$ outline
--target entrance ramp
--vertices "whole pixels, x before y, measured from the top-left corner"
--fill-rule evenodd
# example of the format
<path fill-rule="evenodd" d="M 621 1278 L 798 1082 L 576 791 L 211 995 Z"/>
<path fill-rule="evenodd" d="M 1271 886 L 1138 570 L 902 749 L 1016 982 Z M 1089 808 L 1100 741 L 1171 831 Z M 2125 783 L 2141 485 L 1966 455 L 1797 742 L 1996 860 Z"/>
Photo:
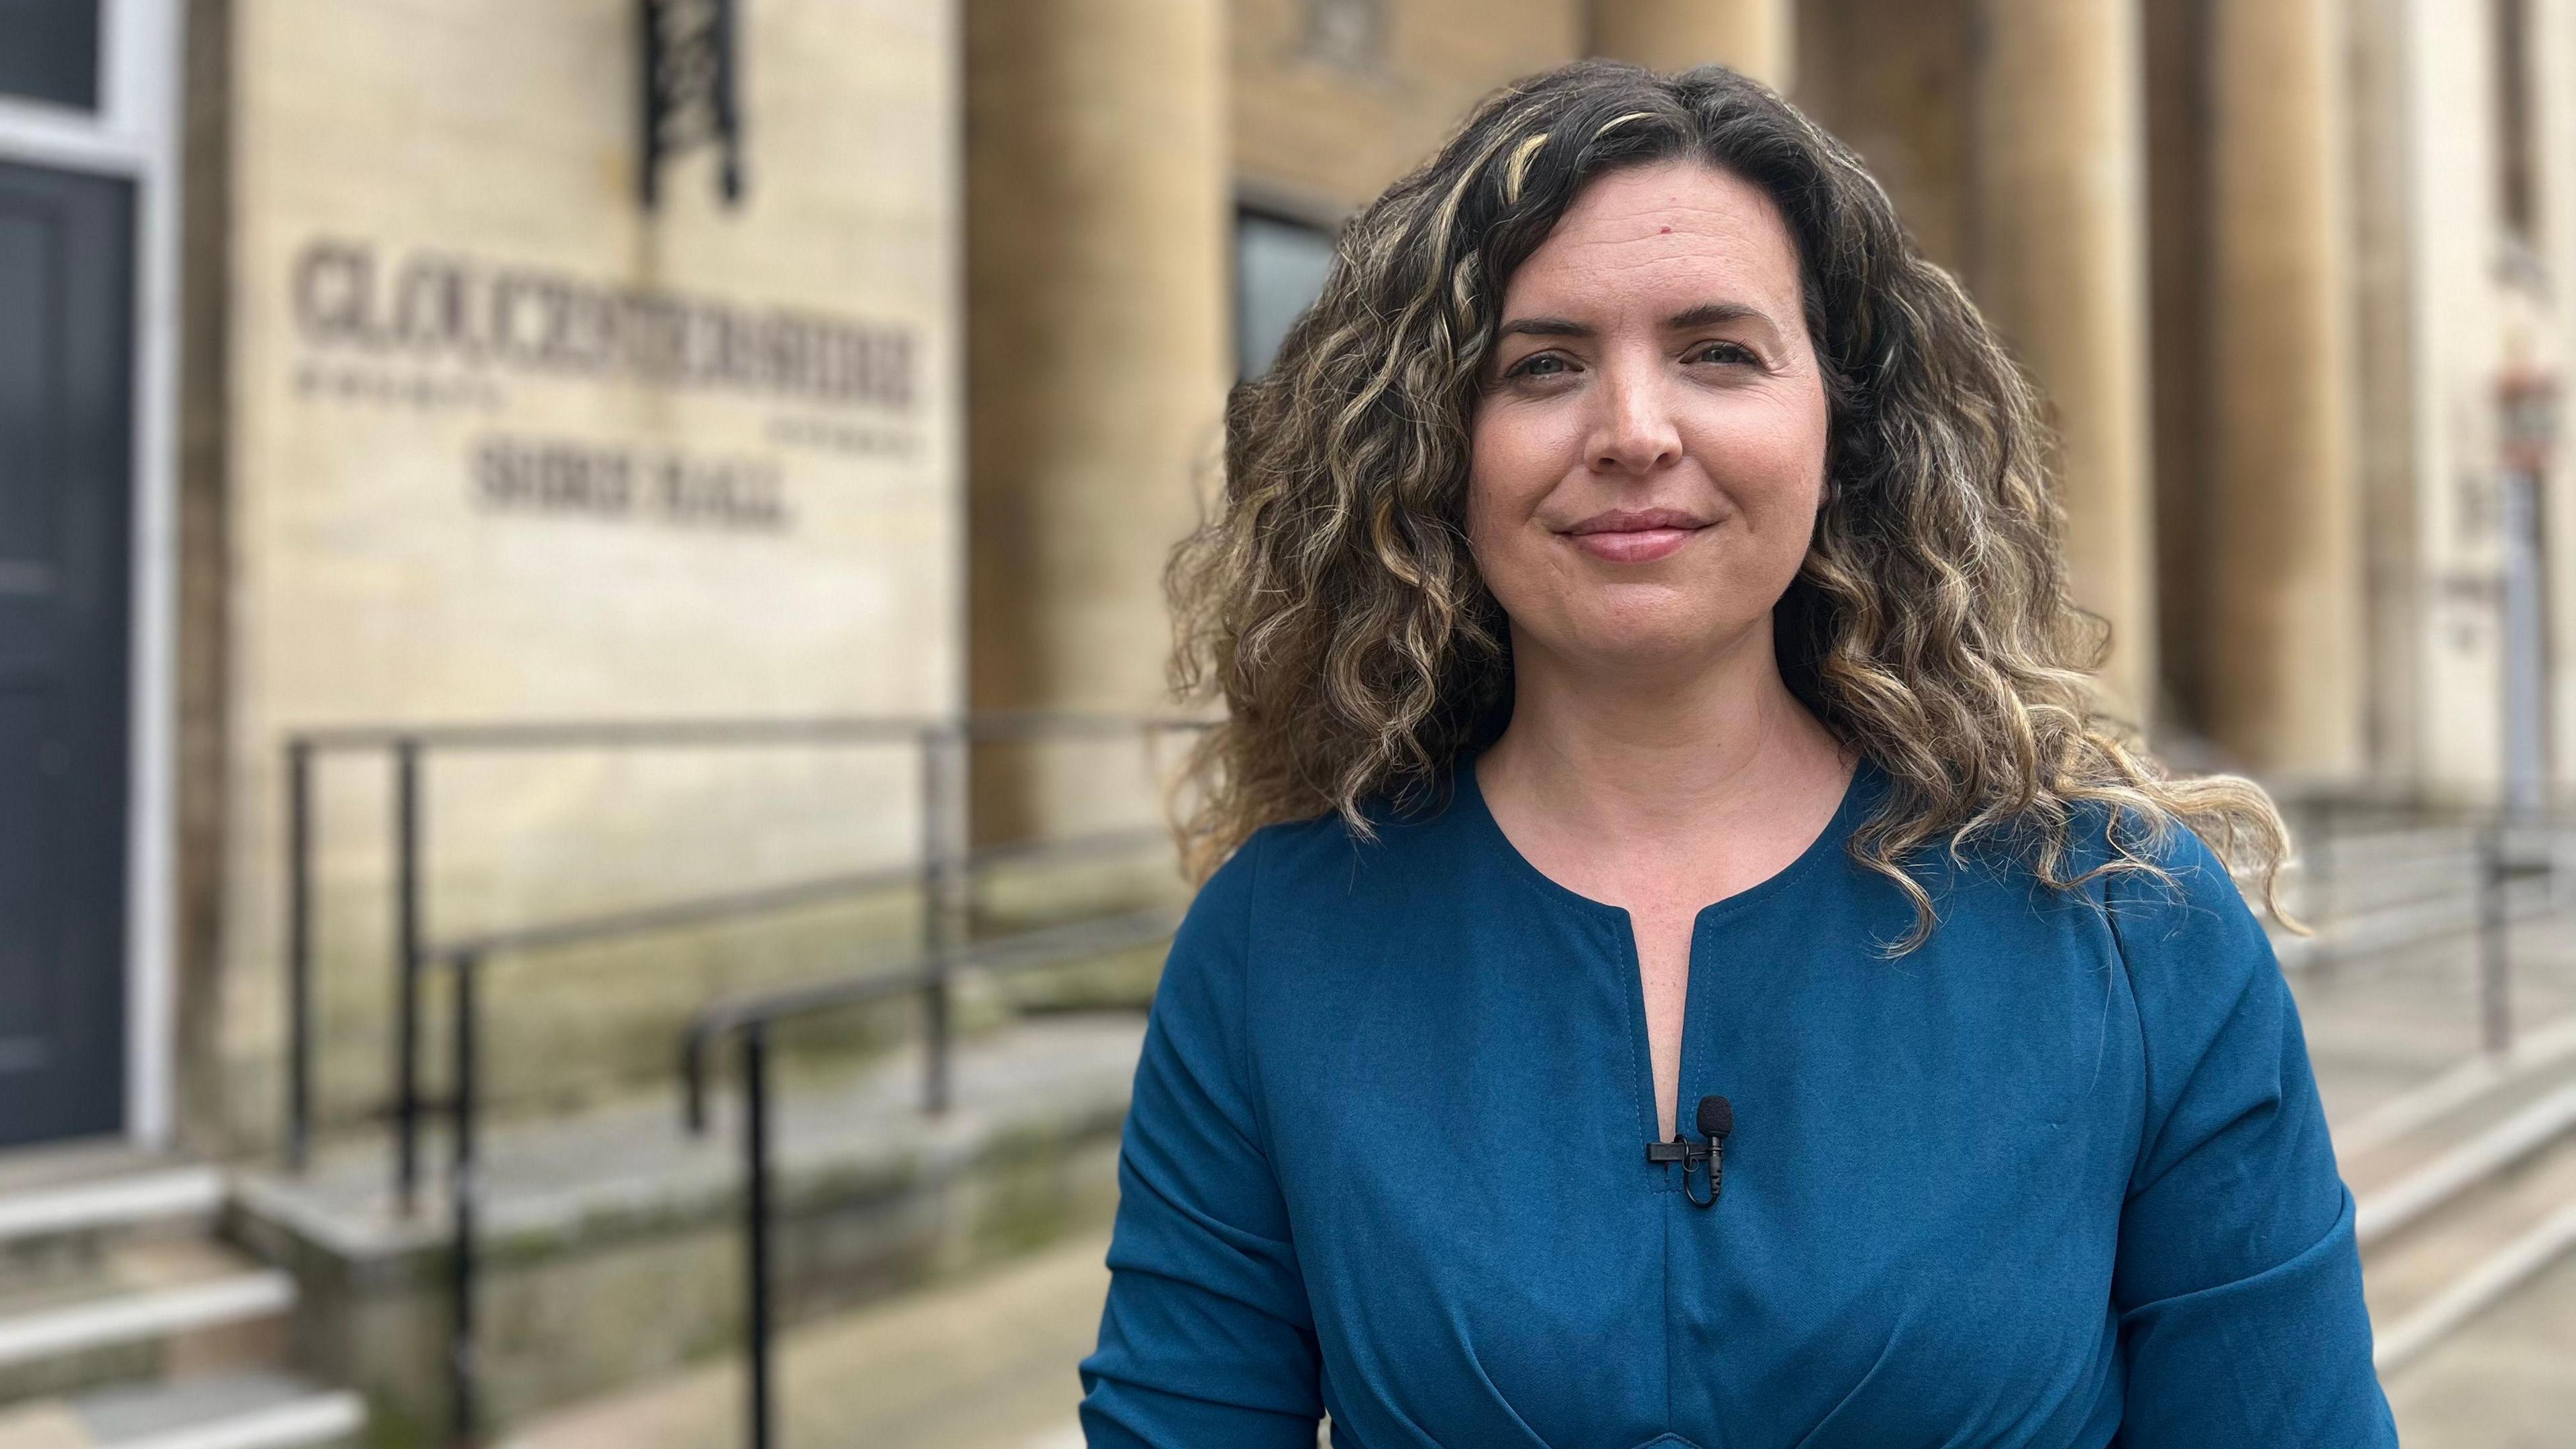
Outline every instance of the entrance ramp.
<path fill-rule="evenodd" d="M 1106 1224 L 1115 1209 L 1117 1144 L 1145 1022 L 1130 1010 L 1052 1013 L 1016 1019 L 953 1043 L 953 1105 L 937 1115 L 919 1110 L 924 1064 L 917 1046 L 894 1052 L 853 1073 L 805 1077 L 789 1058 L 779 1082 L 771 1201 L 777 1235 L 776 1309 L 788 1326 L 919 1286 Z M 654 1094 L 572 1116 L 487 1125 L 478 1155 L 479 1363 L 485 1424 L 504 1431 L 551 1407 L 669 1376 L 740 1343 L 743 1321 L 741 1117 L 720 1085 L 705 1135 L 689 1134 L 675 1093 Z M 314 1337 L 302 1347 L 337 1380 L 363 1389 L 382 1416 L 431 1430 L 446 1423 L 449 1235 L 444 1184 L 431 1184 L 406 1216 L 391 1189 L 387 1145 L 326 1151 L 305 1172 L 245 1175 L 234 1193 L 235 1236 L 302 1284 Z"/>

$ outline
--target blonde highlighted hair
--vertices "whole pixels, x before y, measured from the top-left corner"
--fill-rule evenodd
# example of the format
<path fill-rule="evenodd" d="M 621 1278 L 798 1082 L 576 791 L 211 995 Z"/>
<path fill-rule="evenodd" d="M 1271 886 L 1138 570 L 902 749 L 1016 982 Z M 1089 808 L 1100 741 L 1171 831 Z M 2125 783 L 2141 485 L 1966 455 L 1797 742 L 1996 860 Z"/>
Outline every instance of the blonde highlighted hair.
<path fill-rule="evenodd" d="M 1512 674 L 1507 620 L 1479 574 L 1463 533 L 1469 423 L 1506 283 L 1590 180 L 1619 168 L 1692 157 L 1753 182 L 1776 203 L 1800 252 L 1805 320 L 1824 372 L 1831 416 L 1826 498 L 1803 566 L 1775 610 L 1776 650 L 1787 685 L 1831 730 L 1886 770 L 1893 788 L 1849 843 L 1854 860 L 1896 882 L 1917 911 L 1899 952 L 1928 938 L 1938 912 L 1906 866 L 1926 850 L 2002 841 L 2047 884 L 2071 891 L 2110 871 L 2169 878 L 2152 855 L 2176 825 L 2194 831 L 2281 915 L 2275 885 L 2289 842 L 2280 816 L 2262 789 L 2239 777 L 2173 778 L 2098 706 L 2091 677 L 2107 650 L 2108 629 L 2069 598 L 2045 432 L 2035 394 L 1954 279 L 1923 258 L 1857 157 L 1766 87 L 1715 65 L 1669 77 L 1618 62 L 1582 61 L 1532 77 L 1487 99 L 1440 151 L 1344 226 L 1321 298 L 1290 330 L 1270 371 L 1235 388 L 1227 406 L 1224 483 L 1215 509 L 1172 555 L 1165 580 L 1176 620 L 1171 686 L 1184 702 L 1217 695 L 1227 712 L 1193 747 L 1174 824 L 1190 875 L 1201 879 L 1261 825 L 1337 812 L 1366 840 L 1370 797 L 1415 803 L 1506 722 Z M 2108 855 L 2085 865 L 2077 813 L 2092 808 L 2108 821 Z"/>

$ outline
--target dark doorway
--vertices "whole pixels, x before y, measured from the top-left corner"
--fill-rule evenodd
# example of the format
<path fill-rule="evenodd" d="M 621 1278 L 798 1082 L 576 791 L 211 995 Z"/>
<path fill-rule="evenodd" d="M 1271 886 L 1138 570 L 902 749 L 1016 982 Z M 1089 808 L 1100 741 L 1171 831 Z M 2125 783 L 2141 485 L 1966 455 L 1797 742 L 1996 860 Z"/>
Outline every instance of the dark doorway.
<path fill-rule="evenodd" d="M 0 47 L 0 94 L 88 110 L 97 110 L 102 15 L 99 0 L 0 0 L 0 35 L 8 38 Z"/>
<path fill-rule="evenodd" d="M 124 1123 L 125 889 L 133 251 L 131 186 L 124 181 L 0 163 L 0 1146 L 119 1130 Z"/>

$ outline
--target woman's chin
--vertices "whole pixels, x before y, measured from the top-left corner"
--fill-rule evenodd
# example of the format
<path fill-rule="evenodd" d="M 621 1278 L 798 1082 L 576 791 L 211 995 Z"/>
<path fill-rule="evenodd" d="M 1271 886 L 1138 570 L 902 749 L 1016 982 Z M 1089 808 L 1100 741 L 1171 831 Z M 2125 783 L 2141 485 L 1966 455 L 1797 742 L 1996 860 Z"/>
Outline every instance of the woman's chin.
<path fill-rule="evenodd" d="M 1623 611 L 1576 629 L 1561 654 L 1584 670 L 1644 677 L 1685 677 L 1716 665 L 1763 620 L 1714 619 L 1703 613 Z"/>

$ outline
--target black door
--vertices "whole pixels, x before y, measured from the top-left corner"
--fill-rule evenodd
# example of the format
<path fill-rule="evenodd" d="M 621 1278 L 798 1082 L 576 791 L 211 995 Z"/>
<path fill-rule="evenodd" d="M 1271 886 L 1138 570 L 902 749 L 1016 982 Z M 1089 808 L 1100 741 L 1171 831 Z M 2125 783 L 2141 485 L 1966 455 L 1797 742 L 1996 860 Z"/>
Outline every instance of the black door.
<path fill-rule="evenodd" d="M 0 162 L 0 1145 L 119 1130 L 124 1122 L 124 874 L 127 740 L 132 246 L 132 194 L 126 182 Z"/>

